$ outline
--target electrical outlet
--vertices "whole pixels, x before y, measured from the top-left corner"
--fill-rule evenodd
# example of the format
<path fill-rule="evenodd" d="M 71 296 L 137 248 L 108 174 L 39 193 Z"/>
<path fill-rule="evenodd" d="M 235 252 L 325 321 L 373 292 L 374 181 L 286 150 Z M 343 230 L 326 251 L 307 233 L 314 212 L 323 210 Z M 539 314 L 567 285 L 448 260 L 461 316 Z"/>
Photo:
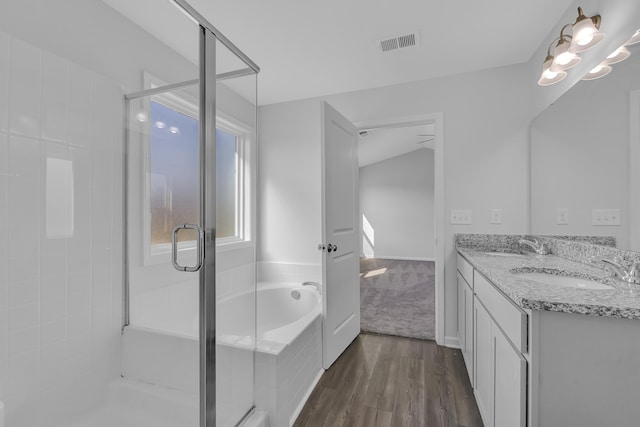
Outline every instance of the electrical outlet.
<path fill-rule="evenodd" d="M 502 222 L 502 210 L 500 209 L 491 209 L 490 216 L 490 223 L 493 224 L 501 224 Z"/>
<path fill-rule="evenodd" d="M 620 209 L 592 209 L 592 225 L 597 226 L 620 226 Z"/>
<path fill-rule="evenodd" d="M 557 218 L 556 223 L 559 225 L 565 225 L 569 224 L 569 212 L 568 208 L 557 208 Z"/>
<path fill-rule="evenodd" d="M 450 224 L 469 225 L 472 223 L 472 211 L 468 210 L 452 209 L 450 212 Z"/>

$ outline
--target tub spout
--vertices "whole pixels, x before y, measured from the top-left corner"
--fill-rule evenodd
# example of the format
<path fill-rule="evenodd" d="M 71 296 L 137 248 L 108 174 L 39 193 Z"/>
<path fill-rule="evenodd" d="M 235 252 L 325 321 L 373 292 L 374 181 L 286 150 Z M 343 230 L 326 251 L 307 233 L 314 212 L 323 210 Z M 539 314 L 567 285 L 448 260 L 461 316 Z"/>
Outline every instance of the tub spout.
<path fill-rule="evenodd" d="M 318 293 L 322 294 L 321 288 L 320 284 L 316 282 L 307 281 L 302 283 L 303 286 L 313 286 L 317 289 Z"/>

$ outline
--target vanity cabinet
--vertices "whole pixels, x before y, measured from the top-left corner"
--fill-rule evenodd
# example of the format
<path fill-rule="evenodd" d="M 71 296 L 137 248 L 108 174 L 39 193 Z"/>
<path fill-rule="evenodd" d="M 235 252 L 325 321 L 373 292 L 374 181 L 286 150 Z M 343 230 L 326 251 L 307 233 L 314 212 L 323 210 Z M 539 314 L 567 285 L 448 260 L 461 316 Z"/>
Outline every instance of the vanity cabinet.
<path fill-rule="evenodd" d="M 525 427 L 527 423 L 527 362 L 524 355 L 528 352 L 527 332 L 528 318 L 526 313 L 514 304 L 477 271 L 462 257 L 458 255 L 457 289 L 458 301 L 458 339 L 477 402 L 485 427 Z"/>
<path fill-rule="evenodd" d="M 640 385 L 640 287 L 610 282 L 614 289 L 593 291 L 579 289 L 558 291 L 556 286 L 542 284 L 534 287 L 509 273 L 512 268 L 525 264 L 547 269 L 593 272 L 590 267 L 559 257 L 537 258 L 502 258 L 464 249 L 458 255 L 457 293 L 458 297 L 458 335 L 484 427 L 560 427 L 640 426 L 640 407 L 637 403 Z"/>
<path fill-rule="evenodd" d="M 457 336 L 472 387 L 476 381 L 473 374 L 473 339 L 474 335 L 473 330 L 473 268 L 465 259 L 458 255 L 457 288 L 458 307 L 457 330 Z"/>

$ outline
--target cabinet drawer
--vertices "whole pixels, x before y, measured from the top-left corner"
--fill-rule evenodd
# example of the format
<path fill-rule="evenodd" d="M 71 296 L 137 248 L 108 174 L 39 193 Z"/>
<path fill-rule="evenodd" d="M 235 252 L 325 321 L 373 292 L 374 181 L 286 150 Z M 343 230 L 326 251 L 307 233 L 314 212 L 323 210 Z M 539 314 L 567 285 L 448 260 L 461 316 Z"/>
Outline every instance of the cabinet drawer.
<path fill-rule="evenodd" d="M 473 268 L 471 264 L 467 261 L 459 254 L 457 256 L 457 269 L 463 277 L 469 286 L 473 289 Z"/>
<path fill-rule="evenodd" d="M 527 315 L 507 298 L 480 274 L 476 271 L 474 274 L 474 290 L 476 295 L 493 318 L 498 326 L 502 329 L 507 337 L 521 353 L 527 353 Z"/>

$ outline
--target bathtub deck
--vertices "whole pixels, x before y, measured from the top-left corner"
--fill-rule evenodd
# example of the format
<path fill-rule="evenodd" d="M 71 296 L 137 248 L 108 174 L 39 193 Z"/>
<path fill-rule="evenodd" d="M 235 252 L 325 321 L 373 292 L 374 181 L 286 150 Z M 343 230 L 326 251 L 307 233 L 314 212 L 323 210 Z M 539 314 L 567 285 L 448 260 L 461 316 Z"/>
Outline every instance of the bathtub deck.
<path fill-rule="evenodd" d="M 361 334 L 320 380 L 295 423 L 293 427 L 338 426 L 433 426 L 460 425 L 468 427 L 483 426 L 459 350 L 441 347 L 432 342 L 380 335 Z"/>

